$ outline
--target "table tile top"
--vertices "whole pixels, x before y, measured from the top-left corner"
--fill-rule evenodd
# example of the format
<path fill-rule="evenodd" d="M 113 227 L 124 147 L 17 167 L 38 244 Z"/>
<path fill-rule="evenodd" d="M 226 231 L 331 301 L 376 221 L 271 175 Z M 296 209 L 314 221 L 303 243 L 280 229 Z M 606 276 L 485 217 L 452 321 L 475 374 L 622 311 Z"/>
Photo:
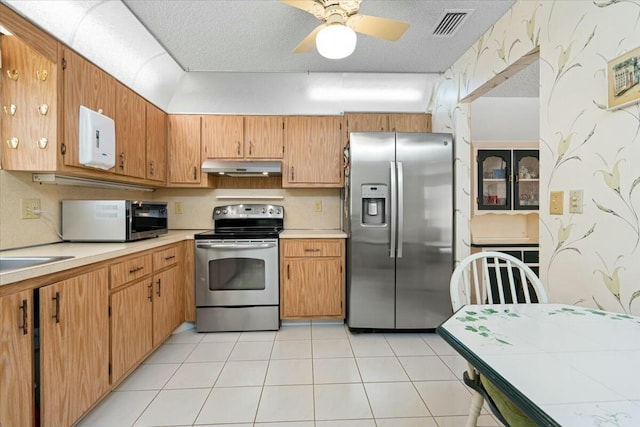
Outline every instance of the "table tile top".
<path fill-rule="evenodd" d="M 489 378 L 526 413 L 541 425 L 586 426 L 640 426 L 640 317 L 560 304 L 521 304 L 517 305 L 471 305 L 463 307 L 438 328 L 438 333 L 481 372 Z"/>

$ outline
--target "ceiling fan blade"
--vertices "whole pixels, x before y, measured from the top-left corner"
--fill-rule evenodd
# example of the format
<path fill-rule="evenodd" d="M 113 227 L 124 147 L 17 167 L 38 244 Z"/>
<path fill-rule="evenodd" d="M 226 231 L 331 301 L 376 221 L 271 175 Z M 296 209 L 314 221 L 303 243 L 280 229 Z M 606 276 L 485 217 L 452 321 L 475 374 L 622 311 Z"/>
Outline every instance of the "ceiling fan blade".
<path fill-rule="evenodd" d="M 395 41 L 399 39 L 409 27 L 409 23 L 390 19 L 366 15 L 355 14 L 348 18 L 347 25 L 357 32 L 371 36 L 388 40 Z"/>
<path fill-rule="evenodd" d="M 314 8 L 319 7 L 315 0 L 279 0 L 280 2 L 296 8 L 300 9 L 309 13 L 313 13 Z"/>
<path fill-rule="evenodd" d="M 310 32 L 296 47 L 293 51 L 293 53 L 306 53 L 312 51 L 315 47 L 315 41 L 316 35 L 322 28 L 326 26 L 324 23 L 319 25 Z"/>

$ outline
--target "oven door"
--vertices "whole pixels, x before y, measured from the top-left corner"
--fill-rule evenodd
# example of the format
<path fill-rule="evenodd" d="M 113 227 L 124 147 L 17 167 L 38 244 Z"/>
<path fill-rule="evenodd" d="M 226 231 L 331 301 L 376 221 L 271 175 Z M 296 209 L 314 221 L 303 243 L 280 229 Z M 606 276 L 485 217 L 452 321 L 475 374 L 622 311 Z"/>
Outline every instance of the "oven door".
<path fill-rule="evenodd" d="M 213 306 L 236 306 L 279 305 L 278 239 L 263 239 L 261 240 L 195 240 L 195 250 L 196 306 L 200 307 Z"/>

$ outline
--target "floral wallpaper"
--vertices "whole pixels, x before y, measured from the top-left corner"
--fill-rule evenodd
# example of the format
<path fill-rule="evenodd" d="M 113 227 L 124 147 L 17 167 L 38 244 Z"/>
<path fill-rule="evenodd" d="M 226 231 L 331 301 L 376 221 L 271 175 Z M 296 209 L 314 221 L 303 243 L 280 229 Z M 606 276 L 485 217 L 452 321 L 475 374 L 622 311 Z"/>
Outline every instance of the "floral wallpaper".
<path fill-rule="evenodd" d="M 437 84 L 429 107 L 433 117 L 434 131 L 454 133 L 457 142 L 455 159 L 458 187 L 455 223 L 457 236 L 456 260 L 462 259 L 469 253 L 471 204 L 470 149 L 470 112 L 469 103 L 539 58 L 540 73 L 540 277 L 546 288 L 551 302 L 565 303 L 623 313 L 640 315 L 640 102 L 615 110 L 607 110 L 606 63 L 640 45 L 640 0 L 520 0 L 497 22 L 445 73 Z M 550 191 L 564 191 L 564 215 L 549 215 L 549 195 Z M 569 190 L 583 190 L 583 214 L 569 214 Z"/>

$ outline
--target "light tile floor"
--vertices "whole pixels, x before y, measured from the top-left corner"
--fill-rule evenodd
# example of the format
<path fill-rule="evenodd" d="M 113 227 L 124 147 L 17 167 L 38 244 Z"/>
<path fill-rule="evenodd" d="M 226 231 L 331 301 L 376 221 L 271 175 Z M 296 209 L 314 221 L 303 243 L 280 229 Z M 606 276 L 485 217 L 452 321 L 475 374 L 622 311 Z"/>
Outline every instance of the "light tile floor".
<path fill-rule="evenodd" d="M 410 333 L 370 334 L 353 334 L 341 323 L 285 324 L 276 332 L 213 333 L 200 335 L 193 329 L 174 334 L 77 425 L 84 427 L 227 426 L 302 427 L 451 427 L 464 426 L 471 395 L 460 379 L 467 363 L 437 335 Z M 484 410 L 478 426 L 499 426 L 496 420 Z"/>

